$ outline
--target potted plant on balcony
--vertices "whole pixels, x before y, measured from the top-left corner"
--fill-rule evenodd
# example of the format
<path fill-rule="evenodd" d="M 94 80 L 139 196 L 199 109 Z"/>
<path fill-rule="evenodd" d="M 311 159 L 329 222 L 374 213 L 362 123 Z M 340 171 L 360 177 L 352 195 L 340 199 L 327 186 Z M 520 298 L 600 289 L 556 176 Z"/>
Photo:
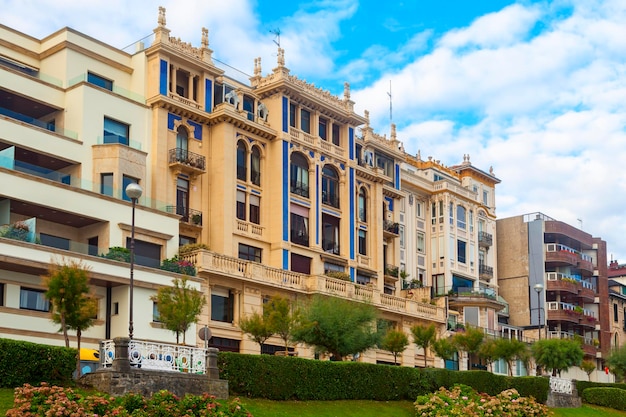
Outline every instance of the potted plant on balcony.
<path fill-rule="evenodd" d="M 202 222 L 202 215 L 200 214 L 193 214 L 191 218 L 192 218 L 192 223 L 195 225 L 200 225 Z"/>

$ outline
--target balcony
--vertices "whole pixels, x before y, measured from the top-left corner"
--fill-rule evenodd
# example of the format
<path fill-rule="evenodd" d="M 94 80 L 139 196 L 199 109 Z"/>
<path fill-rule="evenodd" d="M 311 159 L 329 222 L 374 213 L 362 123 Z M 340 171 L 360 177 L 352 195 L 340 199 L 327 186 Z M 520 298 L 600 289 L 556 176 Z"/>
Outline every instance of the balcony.
<path fill-rule="evenodd" d="M 385 294 L 373 287 L 322 275 L 306 275 L 253 262 L 230 257 L 201 249 L 182 256 L 183 259 L 189 261 L 195 265 L 200 277 L 204 274 L 219 275 L 265 286 L 278 288 L 304 294 L 325 294 L 347 299 L 370 303 L 380 309 L 445 324 L 445 310 L 440 307 L 411 299 Z"/>
<path fill-rule="evenodd" d="M 567 292 L 573 294 L 578 294 L 580 288 L 582 288 L 575 279 L 563 274 L 555 272 L 549 272 L 546 274 L 547 278 L 547 290 L 552 291 Z"/>
<path fill-rule="evenodd" d="M 592 262 L 592 261 L 582 258 L 578 260 L 578 269 L 579 269 L 588 273 L 591 275 L 594 271 L 594 266 Z"/>
<path fill-rule="evenodd" d="M 397 280 L 399 276 L 399 267 L 394 265 L 388 264 L 385 266 L 385 270 L 384 273 L 385 277 L 390 278 L 393 280 Z"/>
<path fill-rule="evenodd" d="M 564 249 L 558 250 L 556 247 L 561 245 L 551 244 L 547 244 L 546 257 L 546 262 L 552 264 L 556 266 L 566 266 L 577 267 L 579 258 L 577 254 L 570 251 Z"/>
<path fill-rule="evenodd" d="M 493 238 L 492 234 L 480 231 L 479 233 L 478 231 L 478 242 L 480 247 L 488 248 L 488 247 L 492 246 L 493 242 Z"/>
<path fill-rule="evenodd" d="M 386 219 L 383 223 L 383 234 L 385 237 L 389 237 L 393 238 L 395 237 L 399 237 L 399 223 L 390 221 Z"/>
<path fill-rule="evenodd" d="M 169 166 L 181 172 L 186 173 L 192 176 L 195 176 L 206 172 L 205 157 L 201 155 L 190 152 L 188 150 L 180 148 L 174 148 L 169 151 Z"/>
<path fill-rule="evenodd" d="M 548 302 L 548 321 L 564 321 L 576 324 L 593 329 L 594 329 L 597 321 L 596 315 L 593 311 L 568 303 L 554 301 L 552 302 Z"/>
<path fill-rule="evenodd" d="M 584 337 L 581 335 L 573 333 L 560 331 L 551 331 L 547 335 L 548 339 L 579 339 L 582 343 L 582 348 L 585 355 L 590 356 L 597 357 L 599 341 L 590 337 Z"/>
<path fill-rule="evenodd" d="M 480 262 L 479 263 L 479 277 L 481 280 L 490 281 L 493 277 L 494 273 L 493 271 L 493 267 L 485 265 L 484 263 Z"/>
<path fill-rule="evenodd" d="M 500 300 L 495 290 L 489 289 L 466 287 L 459 287 L 455 289 L 451 289 L 448 293 L 449 299 L 448 298 L 449 307 L 455 309 L 460 309 L 464 307 L 470 306 L 492 308 L 498 311 L 505 309 L 508 305 Z"/>
<path fill-rule="evenodd" d="M 198 210 L 189 209 L 184 206 L 166 206 L 166 211 L 170 213 L 174 213 L 181 216 L 180 221 L 184 223 L 196 226 L 202 226 L 202 212 Z"/>

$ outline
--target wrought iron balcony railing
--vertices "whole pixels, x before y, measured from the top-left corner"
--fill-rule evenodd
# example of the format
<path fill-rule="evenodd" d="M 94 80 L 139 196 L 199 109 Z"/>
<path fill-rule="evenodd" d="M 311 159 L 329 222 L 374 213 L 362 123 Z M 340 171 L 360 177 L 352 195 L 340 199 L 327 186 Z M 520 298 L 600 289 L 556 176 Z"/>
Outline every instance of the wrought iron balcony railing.
<path fill-rule="evenodd" d="M 169 151 L 169 163 L 172 164 L 178 163 L 193 168 L 203 171 L 207 170 L 206 169 L 206 160 L 204 156 L 194 153 L 182 148 L 174 148 Z"/>

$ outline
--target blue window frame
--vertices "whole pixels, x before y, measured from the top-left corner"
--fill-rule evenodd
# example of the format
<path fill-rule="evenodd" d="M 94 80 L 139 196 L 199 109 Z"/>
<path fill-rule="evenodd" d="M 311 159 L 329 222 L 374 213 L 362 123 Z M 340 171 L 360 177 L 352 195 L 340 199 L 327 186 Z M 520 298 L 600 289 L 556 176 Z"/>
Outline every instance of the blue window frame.
<path fill-rule="evenodd" d="M 113 90 L 113 81 L 107 79 L 95 74 L 88 72 L 87 81 L 89 83 L 108 90 L 111 91 Z"/>
<path fill-rule="evenodd" d="M 123 200 L 127 201 L 131 201 L 130 197 L 126 194 L 126 188 L 129 184 L 134 183 L 139 183 L 139 180 L 135 178 L 129 176 L 123 175 L 122 194 L 122 196 Z"/>

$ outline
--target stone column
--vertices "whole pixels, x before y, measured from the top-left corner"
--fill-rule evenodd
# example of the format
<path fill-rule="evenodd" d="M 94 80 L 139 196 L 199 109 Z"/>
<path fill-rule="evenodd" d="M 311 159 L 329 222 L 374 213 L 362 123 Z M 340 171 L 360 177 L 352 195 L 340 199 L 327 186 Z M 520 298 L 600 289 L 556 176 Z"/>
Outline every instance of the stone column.
<path fill-rule="evenodd" d="M 130 372 L 129 348 L 130 338 L 126 337 L 118 337 L 114 339 L 115 353 L 115 357 L 112 366 L 112 370 L 120 372 Z"/>
<path fill-rule="evenodd" d="M 217 357 L 219 350 L 216 348 L 211 347 L 207 349 L 206 365 L 207 367 L 207 374 L 210 380 L 215 380 L 219 379 L 219 371 L 217 365 Z"/>
<path fill-rule="evenodd" d="M 193 97 L 193 93 L 194 87 L 193 89 L 194 83 L 194 76 L 190 71 L 188 81 L 188 97 L 187 97 L 190 101 L 194 101 Z"/>

